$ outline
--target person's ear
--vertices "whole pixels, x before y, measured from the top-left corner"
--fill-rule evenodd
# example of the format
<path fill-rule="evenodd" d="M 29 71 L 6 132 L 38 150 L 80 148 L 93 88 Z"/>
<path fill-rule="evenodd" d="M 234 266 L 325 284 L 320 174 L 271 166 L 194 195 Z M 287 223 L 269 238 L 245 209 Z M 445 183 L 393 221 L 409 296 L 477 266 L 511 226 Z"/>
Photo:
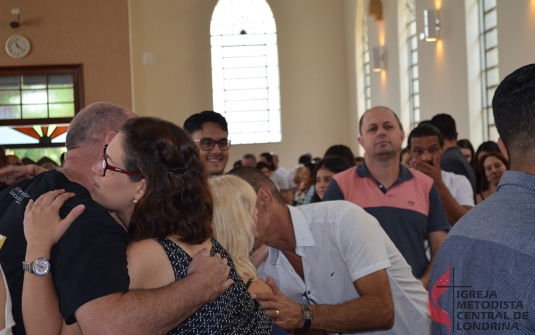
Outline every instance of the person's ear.
<path fill-rule="evenodd" d="M 257 194 L 257 207 L 260 213 L 261 212 L 269 211 L 272 209 L 273 205 L 273 199 L 274 201 L 273 195 L 271 191 L 268 187 L 262 186 L 259 190 Z"/>
<path fill-rule="evenodd" d="M 358 138 L 358 143 L 362 146 L 363 145 L 362 142 L 362 138 L 360 135 Z"/>
<path fill-rule="evenodd" d="M 137 182 L 138 184 L 135 189 L 135 194 L 134 196 L 135 202 L 139 201 L 143 196 L 145 192 L 146 188 L 146 183 L 145 179 L 140 180 L 142 181 Z"/>
<path fill-rule="evenodd" d="M 112 131 L 108 133 L 105 138 L 105 143 L 108 144 L 110 143 L 113 138 L 117 135 L 117 132 L 113 131 Z"/>
<path fill-rule="evenodd" d="M 503 144 L 503 140 L 499 136 L 497 143 L 502 154 L 505 158 L 506 159 L 509 161 L 509 158 L 507 150 L 504 143 Z"/>

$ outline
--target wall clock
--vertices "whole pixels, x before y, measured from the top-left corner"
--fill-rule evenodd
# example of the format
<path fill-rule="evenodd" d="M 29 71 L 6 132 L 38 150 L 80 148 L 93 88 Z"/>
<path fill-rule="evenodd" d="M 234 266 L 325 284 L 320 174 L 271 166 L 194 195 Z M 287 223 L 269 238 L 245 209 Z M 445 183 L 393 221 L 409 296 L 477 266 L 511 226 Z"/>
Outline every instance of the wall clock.
<path fill-rule="evenodd" d="M 30 41 L 25 37 L 21 35 L 12 35 L 7 39 L 5 47 L 7 54 L 11 57 L 17 59 L 25 57 L 30 52 L 31 46 Z"/>

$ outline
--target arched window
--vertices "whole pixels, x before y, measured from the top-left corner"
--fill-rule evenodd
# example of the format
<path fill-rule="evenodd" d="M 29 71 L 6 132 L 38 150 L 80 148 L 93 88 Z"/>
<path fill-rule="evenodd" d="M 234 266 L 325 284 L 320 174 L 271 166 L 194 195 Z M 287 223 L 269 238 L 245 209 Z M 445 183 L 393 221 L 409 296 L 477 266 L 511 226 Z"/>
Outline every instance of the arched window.
<path fill-rule="evenodd" d="M 211 33 L 213 94 L 214 110 L 224 115 L 229 125 L 229 137 L 233 144 L 280 142 L 281 136 L 279 74 L 277 40 L 275 21 L 271 9 L 265 0 L 220 0 L 214 10 L 210 29 Z"/>
<path fill-rule="evenodd" d="M 484 125 L 483 129 L 484 133 L 484 140 L 490 140 L 497 141 L 499 136 L 496 129 L 494 122 L 492 107 L 492 100 L 495 91 L 499 83 L 498 40 L 497 17 L 496 0 L 478 0 L 480 17 L 479 23 L 480 28 L 481 71 L 483 120 Z"/>

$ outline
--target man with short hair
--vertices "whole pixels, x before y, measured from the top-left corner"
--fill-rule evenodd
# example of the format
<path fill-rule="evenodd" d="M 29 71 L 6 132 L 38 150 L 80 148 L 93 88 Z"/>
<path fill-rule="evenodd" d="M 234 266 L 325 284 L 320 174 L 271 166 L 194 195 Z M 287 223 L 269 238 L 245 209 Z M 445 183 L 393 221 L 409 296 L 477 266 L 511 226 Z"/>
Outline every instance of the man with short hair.
<path fill-rule="evenodd" d="M 0 262 L 5 272 L 13 303 L 13 313 L 16 324 L 14 333 L 18 335 L 25 334 L 21 305 L 24 272 L 22 262 L 30 263 L 24 268 L 30 276 L 36 275 L 31 264 L 37 264 L 39 269 L 47 269 L 46 262 L 52 267 L 51 274 L 44 271 L 41 275 L 52 276 L 58 294 L 60 311 L 64 320 L 63 328 L 79 328 L 83 334 L 165 334 L 206 303 L 213 300 L 228 288 L 228 267 L 220 257 L 212 258 L 206 253 L 194 259 L 195 265 L 191 263 L 188 277 L 164 287 L 151 290 L 129 290 L 130 281 L 127 268 L 126 249 L 129 241 L 126 229 L 115 221 L 106 209 L 91 199 L 90 192 L 96 186 L 92 180 L 93 173 L 92 168 L 102 157 L 103 148 L 116 134 L 124 122 L 136 115 L 125 108 L 108 103 L 95 103 L 83 109 L 72 119 L 66 141 L 67 151 L 64 169 L 48 171 L 12 186 L 0 193 L 0 249 Z M 27 248 L 23 227 L 25 208 L 30 198 L 35 199 L 48 191 L 60 189 L 75 193 L 74 197 L 66 201 L 59 214 L 64 218 L 76 205 L 85 204 L 85 210 L 71 225 L 53 248 L 49 260 L 26 258 Z M 3 169 L 22 169 L 22 175 L 31 174 L 35 166 L 12 167 Z M 35 299 L 47 299 L 43 296 Z"/>
<path fill-rule="evenodd" d="M 445 171 L 441 169 L 441 161 L 443 153 L 444 140 L 440 131 L 434 126 L 430 124 L 422 124 L 411 131 L 408 140 L 408 148 L 410 155 L 410 163 L 412 168 L 425 174 L 432 178 L 439 193 L 450 224 L 453 225 L 474 206 L 474 197 L 472 189 L 468 179 L 464 176 Z"/>
<path fill-rule="evenodd" d="M 258 225 L 258 236 L 255 242 L 255 249 L 264 243 L 270 247 L 268 257 L 259 268 L 259 274 L 272 288 L 274 294 L 257 294 L 253 297 L 260 301 L 267 313 L 282 327 L 288 330 L 299 329 L 317 329 L 331 333 L 368 334 L 430 334 L 430 323 L 427 310 L 426 292 L 419 281 L 412 276 L 410 267 L 374 218 L 356 205 L 343 201 L 310 204 L 297 207 L 287 206 L 271 180 L 258 170 L 242 167 L 229 172 L 247 181 L 257 193 Z"/>
<path fill-rule="evenodd" d="M 377 219 L 383 228 L 412 268 L 414 276 L 422 281 L 423 285 L 427 288 L 433 260 L 446 235 L 446 231 L 450 229 L 439 194 L 431 178 L 422 173 L 409 170 L 398 161 L 404 136 L 400 121 L 391 109 L 384 107 L 376 107 L 367 111 L 360 119 L 359 126 L 361 135 L 358 140 L 366 152 L 364 163 L 335 175 L 331 180 L 322 201 L 333 200 L 348 200 L 362 207 Z M 426 238 L 429 242 L 431 261 L 426 257 L 425 243 Z"/>
<path fill-rule="evenodd" d="M 184 128 L 191 136 L 199 148 L 201 157 L 206 167 L 212 176 L 223 174 L 229 158 L 229 151 L 231 143 L 228 139 L 228 127 L 226 119 L 220 114 L 213 111 L 203 111 L 203 112 L 191 115 L 184 123 Z"/>
<path fill-rule="evenodd" d="M 477 194 L 476 185 L 476 177 L 473 169 L 463 155 L 460 148 L 457 145 L 458 132 L 457 133 L 455 120 L 448 114 L 437 114 L 429 121 L 433 126 L 437 127 L 444 137 L 444 152 L 441 164 L 442 170 L 465 176 L 471 184 L 474 195 Z"/>
<path fill-rule="evenodd" d="M 287 178 L 279 173 L 276 172 L 277 167 L 278 163 L 278 157 L 277 160 L 277 166 L 275 163 L 275 158 L 271 153 L 265 152 L 260 154 L 259 158 L 259 162 L 263 162 L 270 166 L 266 168 L 270 169 L 267 174 L 270 178 L 275 184 L 285 200 L 286 204 L 292 204 L 293 198 L 293 193 L 290 189 L 290 185 Z"/>
<path fill-rule="evenodd" d="M 432 274 L 429 295 L 429 305 L 433 321 L 433 334 L 450 334 L 454 328 L 455 334 L 534 334 L 535 288 L 532 283 L 535 276 L 535 207 L 535 128 L 535 64 L 529 64 L 514 71 L 499 84 L 494 94 L 492 104 L 495 123 L 499 135 L 498 144 L 502 153 L 510 160 L 510 170 L 504 172 L 496 192 L 471 210 L 453 227 L 438 253 Z"/>
<path fill-rule="evenodd" d="M 257 162 L 256 157 L 252 154 L 246 154 L 242 157 L 241 162 L 241 166 L 257 167 L 256 166 Z"/>

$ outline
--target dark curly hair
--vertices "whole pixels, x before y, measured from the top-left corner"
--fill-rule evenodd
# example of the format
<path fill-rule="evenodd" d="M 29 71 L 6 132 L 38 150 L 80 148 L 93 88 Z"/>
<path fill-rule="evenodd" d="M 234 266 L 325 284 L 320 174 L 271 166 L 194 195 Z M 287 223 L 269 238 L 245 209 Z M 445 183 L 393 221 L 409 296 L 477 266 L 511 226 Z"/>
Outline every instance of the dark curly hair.
<path fill-rule="evenodd" d="M 150 117 L 141 117 L 128 120 L 123 126 L 121 131 L 124 135 L 124 163 L 126 169 L 140 175 L 136 177 L 131 177 L 135 182 L 145 178 L 146 186 L 144 194 L 134 208 L 129 227 L 129 236 L 132 241 L 155 237 L 163 238 L 173 234 L 178 235 L 181 241 L 191 244 L 200 244 L 212 235 L 212 229 L 213 203 L 207 180 L 208 175 L 200 158 L 197 147 L 189 135 L 179 127 L 172 123 L 158 118 Z"/>

